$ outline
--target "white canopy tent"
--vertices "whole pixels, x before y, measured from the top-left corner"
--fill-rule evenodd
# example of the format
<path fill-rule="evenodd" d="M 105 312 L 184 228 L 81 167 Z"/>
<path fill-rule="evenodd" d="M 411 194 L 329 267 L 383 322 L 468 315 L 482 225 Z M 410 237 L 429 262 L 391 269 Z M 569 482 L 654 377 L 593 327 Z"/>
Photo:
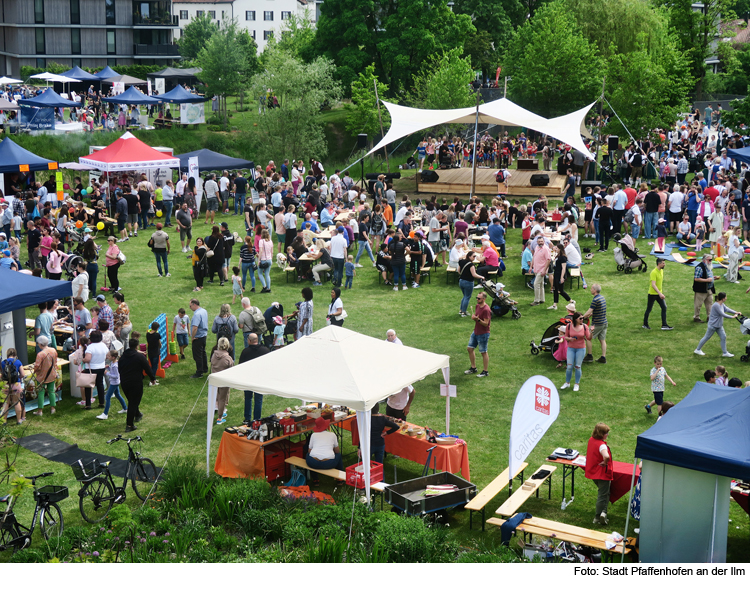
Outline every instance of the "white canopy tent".
<path fill-rule="evenodd" d="M 505 97 L 479 106 L 478 123 L 483 124 L 492 124 L 510 126 L 520 126 L 543 133 L 566 143 L 589 158 L 594 159 L 594 155 L 587 149 L 581 138 L 581 129 L 585 116 L 595 103 L 589 105 L 570 114 L 548 120 L 515 104 Z M 389 111 L 391 118 L 391 126 L 383 139 L 366 155 L 368 155 L 399 139 L 426 128 L 447 124 L 475 124 L 478 109 L 472 107 L 459 109 L 441 110 L 420 109 L 402 106 L 381 100 Z"/>
<path fill-rule="evenodd" d="M 226 387 L 289 398 L 346 406 L 357 411 L 357 415 L 367 498 L 370 494 L 370 410 L 376 403 L 433 373 L 442 370 L 445 383 L 449 383 L 449 356 L 437 354 L 405 346 L 399 346 L 337 326 L 328 326 L 310 335 L 303 337 L 290 346 L 209 376 L 209 385 L 207 415 L 207 470 L 209 469 L 211 438 L 217 387 Z M 333 366 L 336 370 L 322 374 L 322 369 Z"/>

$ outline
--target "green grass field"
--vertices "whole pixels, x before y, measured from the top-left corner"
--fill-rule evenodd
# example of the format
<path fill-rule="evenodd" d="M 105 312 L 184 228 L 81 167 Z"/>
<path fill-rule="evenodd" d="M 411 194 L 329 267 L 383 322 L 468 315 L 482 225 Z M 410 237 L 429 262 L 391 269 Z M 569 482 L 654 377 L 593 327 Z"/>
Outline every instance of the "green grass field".
<path fill-rule="evenodd" d="M 451 402 L 451 431 L 468 441 L 472 480 L 481 489 L 507 466 L 510 422 L 516 394 L 525 380 L 536 374 L 548 376 L 559 388 L 565 377 L 549 354 L 530 355 L 530 339 L 539 340 L 545 329 L 564 314 L 546 309 L 553 297 L 547 293 L 547 306 L 529 307 L 534 295 L 520 279 L 520 229 L 508 231 L 508 270 L 502 281 L 520 305 L 522 319 L 493 318 L 490 345 L 490 377 L 483 379 L 462 374 L 468 366 L 466 347 L 473 323 L 457 316 L 461 294 L 456 285 L 447 286 L 444 268 L 433 272 L 431 285 L 396 293 L 381 284 L 366 258 L 355 279 L 353 289 L 341 295 L 348 313 L 345 327 L 381 339 L 388 328 L 395 328 L 404 344 L 451 356 L 451 382 L 457 386 L 458 397 Z M 678 403 L 707 369 L 723 363 L 731 376 L 750 380 L 750 367 L 738 360 L 746 343 L 735 320 L 726 323 L 730 351 L 738 355 L 733 359 L 722 359 L 716 338 L 705 347 L 706 357 L 699 358 L 691 354 L 706 326 L 692 321 L 691 268 L 667 263 L 664 285 L 673 332 L 660 332 L 658 317 L 652 317 L 652 331 L 641 330 L 649 276 L 638 272 L 628 276 L 616 271 L 611 246 L 608 254 L 597 253 L 584 270 L 588 283 L 599 282 L 607 300 L 609 323 L 607 364 L 584 364 L 580 392 L 562 391 L 560 416 L 527 460 L 534 469 L 557 447 L 571 447 L 583 452 L 594 425 L 602 420 L 611 426 L 609 442 L 616 460 L 632 462 L 637 437 L 657 420 L 642 408 L 651 398 L 648 375 L 655 355 L 659 354 L 678 387 L 670 387 L 664 398 Z M 188 378 L 195 370 L 188 348 L 186 360 L 172 366 L 158 388 L 146 388 L 141 410 L 145 415 L 137 433 L 145 439 L 145 453 L 161 467 L 174 447 L 174 455 L 192 457 L 198 465 L 205 462 L 206 397 L 205 384 Z M 150 232 L 141 232 L 141 236 L 121 245 L 129 260 L 119 273 L 135 330 L 145 333 L 148 322 L 164 311 L 170 319 L 181 306 L 187 309 L 194 284 L 188 259 L 179 250 L 179 235 L 172 231 L 171 278 L 158 278 L 154 258 L 146 245 Z M 67 390 L 55 416 L 31 417 L 25 428 L 16 427 L 12 419 L 8 430 L 16 436 L 47 433 L 88 450 L 125 458 L 125 445 L 107 447 L 105 440 L 124 431 L 124 416 L 113 413 L 119 407 L 115 401 L 108 421 L 95 420 L 95 412 L 83 412 L 70 397 Z M 596 489 L 579 471 L 575 503 L 561 512 L 561 478 L 558 471 L 553 480 L 552 500 L 531 498 L 523 508 L 535 515 L 591 528 Z M 83 524 L 77 505 L 77 485 L 69 469 L 20 448 L 16 466 L 25 475 L 54 470 L 52 483 L 69 485 L 72 497 L 62 503 L 67 526 Z M 434 375 L 417 384 L 410 420 L 442 431 L 445 427 L 445 401 L 439 394 L 440 375 Z M 274 265 L 271 294 L 249 294 L 252 303 L 264 309 L 276 300 L 291 310 L 304 284 L 286 283 L 284 274 Z M 747 560 L 749 528 L 747 516 L 733 501 L 730 511 L 728 559 L 735 562 Z M 450 527 L 464 544 L 499 542 L 499 531 L 491 527 L 484 533 L 468 530 L 468 512 L 454 511 L 450 516 Z M 231 302 L 231 287 L 215 284 L 197 294 L 211 321 L 222 303 Z M 385 481 L 393 482 L 395 465 L 400 481 L 420 475 L 422 466 L 389 456 L 385 463 Z M 314 328 L 323 328 L 331 285 L 315 288 Z M 728 306 L 747 312 L 743 286 L 718 282 L 718 289 L 729 292 Z M 624 531 L 628 497 L 611 506 L 609 530 Z M 228 426 L 241 423 L 243 400 L 241 392 L 231 392 Z M 293 401 L 267 395 L 264 406 L 265 414 L 283 409 Z M 569 291 L 582 311 L 590 304 L 590 292 L 575 288 Z M 30 518 L 33 502 L 29 494 L 17 506 L 22 523 Z M 243 235 L 240 219 L 222 214 L 217 216 Z M 321 380 L 336 370 L 335 361 L 308 379 Z M 223 429 L 213 428 L 212 465 Z M 503 492 L 487 508 L 489 517 L 506 497 Z M 208 227 L 198 220 L 193 235 L 208 233 Z M 584 239 L 580 246 L 593 247 L 593 239 Z M 641 238 L 638 246 L 647 253 L 649 248 Z M 323 491 L 334 487 L 323 479 Z M 654 257 L 648 256 L 649 269 L 653 268 Z M 238 302 L 232 309 L 238 315 L 241 309 Z M 1 453 L 16 451 L 6 446 Z M 354 451 L 347 443 L 345 453 Z"/>

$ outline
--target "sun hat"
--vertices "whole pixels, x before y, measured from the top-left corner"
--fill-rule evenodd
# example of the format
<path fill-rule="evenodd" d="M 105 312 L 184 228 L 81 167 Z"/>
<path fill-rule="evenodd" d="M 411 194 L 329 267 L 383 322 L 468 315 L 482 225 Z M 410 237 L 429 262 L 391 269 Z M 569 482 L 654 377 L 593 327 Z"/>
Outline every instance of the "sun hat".
<path fill-rule="evenodd" d="M 282 316 L 275 316 L 274 315 L 273 320 L 276 325 L 281 325 L 283 324 L 283 320 Z"/>
<path fill-rule="evenodd" d="M 327 430 L 331 422 L 321 417 L 317 417 L 313 430 L 316 434 Z"/>
<path fill-rule="evenodd" d="M 566 309 L 570 312 L 576 312 L 576 302 L 573 300 L 572 300 L 566 305 Z"/>

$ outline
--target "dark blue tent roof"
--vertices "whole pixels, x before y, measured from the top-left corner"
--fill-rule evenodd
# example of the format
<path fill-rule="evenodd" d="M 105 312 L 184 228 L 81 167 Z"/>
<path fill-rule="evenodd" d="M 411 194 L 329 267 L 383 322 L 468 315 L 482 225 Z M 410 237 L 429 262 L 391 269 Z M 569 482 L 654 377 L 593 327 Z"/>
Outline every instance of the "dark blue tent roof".
<path fill-rule="evenodd" d="M 82 81 L 97 81 L 100 79 L 95 75 L 91 74 L 83 70 L 78 66 L 76 66 L 71 69 L 61 74 L 61 75 L 76 79 Z"/>
<path fill-rule="evenodd" d="M 199 171 L 221 170 L 254 169 L 254 162 L 228 156 L 206 149 L 191 152 L 175 156 L 180 159 L 180 170 L 188 170 L 188 159 L 191 157 L 198 157 Z"/>
<path fill-rule="evenodd" d="M 194 103 L 205 102 L 211 99 L 203 97 L 189 92 L 182 86 L 178 84 L 175 88 L 165 93 L 157 96 L 161 101 L 165 102 L 182 104 L 183 103 Z"/>
<path fill-rule="evenodd" d="M 0 297 L 0 314 L 10 312 L 43 302 L 72 296 L 72 282 L 49 280 L 35 277 L 29 274 L 12 271 L 0 267 L 0 283 L 3 287 Z"/>
<path fill-rule="evenodd" d="M 687 397 L 673 408 L 656 424 L 638 437 L 635 455 L 639 458 L 732 478 L 750 479 L 750 388 L 738 389 L 697 382 Z"/>
<path fill-rule="evenodd" d="M 102 70 L 95 74 L 96 78 L 103 80 L 112 77 L 121 75 L 108 66 L 107 66 Z"/>
<path fill-rule="evenodd" d="M 7 136 L 0 144 L 0 173 L 20 172 L 20 165 L 28 165 L 30 171 L 34 171 L 49 170 L 49 163 L 54 163 L 55 161 L 42 158 L 21 147 Z"/>
<path fill-rule="evenodd" d="M 135 86 L 130 86 L 126 91 L 113 97 L 107 97 L 102 99 L 103 102 L 107 102 L 119 104 L 135 104 L 140 105 L 149 104 L 156 104 L 162 102 L 155 97 L 151 97 L 141 92 Z"/>
<path fill-rule="evenodd" d="M 76 102 L 64 99 L 51 88 L 49 88 L 42 93 L 30 99 L 22 99 L 18 101 L 19 105 L 28 106 L 33 106 L 41 108 L 62 107 L 79 107 L 82 105 Z"/>
<path fill-rule="evenodd" d="M 750 147 L 745 147 L 738 149 L 730 149 L 727 151 L 728 157 L 736 160 L 750 164 Z"/>

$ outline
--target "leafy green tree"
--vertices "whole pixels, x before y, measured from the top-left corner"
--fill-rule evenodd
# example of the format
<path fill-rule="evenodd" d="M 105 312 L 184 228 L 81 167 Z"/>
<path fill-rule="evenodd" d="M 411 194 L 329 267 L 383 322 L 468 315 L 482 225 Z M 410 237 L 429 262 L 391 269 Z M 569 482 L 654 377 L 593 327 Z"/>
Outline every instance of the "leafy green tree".
<path fill-rule="evenodd" d="M 520 27 L 512 41 L 502 69 L 505 74 L 511 76 L 508 86 L 509 97 L 526 108 L 545 117 L 553 117 L 563 115 L 581 107 L 600 95 L 604 62 L 598 54 L 596 47 L 583 36 L 572 15 L 556 2 L 539 8 L 533 18 Z"/>
<path fill-rule="evenodd" d="M 464 44 L 464 56 L 470 58 L 473 69 L 481 71 L 484 78 L 491 78 L 496 71 L 501 62 L 501 52 L 495 49 L 495 45 L 489 32 L 482 30 L 478 30 L 475 34 L 468 37 Z"/>
<path fill-rule="evenodd" d="M 732 100 L 730 103 L 730 109 L 722 111 L 722 124 L 736 131 L 741 123 L 748 124 L 750 121 L 750 98 L 746 97 L 747 98 Z M 750 86 L 746 90 L 746 94 L 750 95 Z"/>
<path fill-rule="evenodd" d="M 461 57 L 461 49 L 457 48 L 433 57 L 426 62 L 419 74 L 415 76 L 413 91 L 410 96 L 410 102 L 416 107 L 431 109 L 449 109 L 467 107 L 475 104 L 475 95 L 470 85 L 475 76 L 469 59 Z"/>
<path fill-rule="evenodd" d="M 374 64 L 370 64 L 351 85 L 351 104 L 346 104 L 347 115 L 346 128 L 353 136 L 364 132 L 371 138 L 380 133 L 380 121 L 378 115 L 378 107 L 375 92 L 375 83 L 377 83 L 378 97 L 387 97 L 388 86 L 377 78 L 374 73 L 375 69 Z M 386 108 L 380 108 L 383 122 L 383 129 L 387 130 L 390 124 L 390 117 Z"/>
<path fill-rule="evenodd" d="M 500 59 L 505 52 L 513 35 L 515 27 L 523 22 L 526 17 L 523 4 L 520 0 L 456 0 L 453 9 L 457 14 L 468 15 L 477 31 L 476 35 L 470 35 L 465 38 L 464 45 L 465 54 L 471 56 L 474 69 L 481 69 L 485 77 L 490 76 L 500 63 Z"/>
<path fill-rule="evenodd" d="M 300 16 L 294 12 L 283 22 L 278 35 L 274 35 L 267 46 L 267 47 L 274 44 L 284 51 L 308 63 L 312 61 L 317 55 L 315 44 L 315 23 L 313 22 L 311 13 L 309 9 L 305 9 L 304 14 Z"/>
<path fill-rule="evenodd" d="M 183 59 L 190 60 L 196 59 L 202 48 L 204 48 L 210 38 L 218 29 L 217 25 L 206 13 L 202 16 L 194 17 L 184 28 L 178 42 L 180 53 Z"/>
<path fill-rule="evenodd" d="M 307 64 L 275 46 L 264 58 L 265 69 L 251 79 L 250 88 L 253 96 L 258 96 L 269 89 L 278 98 L 279 108 L 268 109 L 264 115 L 258 118 L 257 127 L 260 139 L 265 145 L 266 151 L 275 159 L 281 160 L 286 157 L 307 159 L 311 157 L 322 158 L 327 154 L 327 146 L 319 116 L 321 110 L 324 106 L 336 103 L 341 98 L 341 86 L 334 78 L 335 66 L 330 60 L 320 57 Z"/>
<path fill-rule="evenodd" d="M 239 108 L 244 111 L 245 86 L 256 73 L 260 71 L 260 64 L 257 53 L 257 45 L 255 41 L 246 29 L 240 29 L 237 34 L 237 42 L 245 57 L 245 65 L 241 73 L 242 83 L 239 90 Z"/>

